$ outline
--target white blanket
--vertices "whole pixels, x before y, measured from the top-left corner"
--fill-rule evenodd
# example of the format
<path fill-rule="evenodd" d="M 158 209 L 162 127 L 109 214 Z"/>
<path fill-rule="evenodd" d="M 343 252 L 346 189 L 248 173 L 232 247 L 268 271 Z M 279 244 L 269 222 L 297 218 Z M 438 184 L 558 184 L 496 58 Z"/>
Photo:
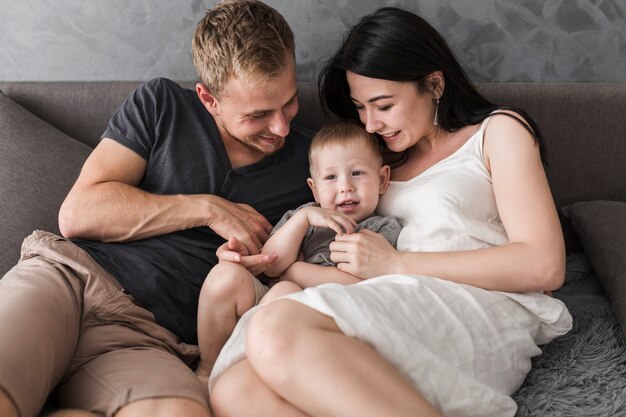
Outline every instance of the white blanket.
<path fill-rule="evenodd" d="M 572 319 L 564 304 L 558 300 L 540 293 L 527 293 L 523 294 L 489 291 L 426 276 L 387 275 L 348 286 L 328 284 L 286 296 L 311 307 L 333 318 L 344 333 L 362 340 L 374 348 L 396 366 L 432 404 L 444 412 L 445 416 L 466 416 L 499 417 L 514 416 L 517 407 L 510 396 L 522 383 L 531 366 L 531 358 L 541 353 L 537 345 L 546 343 L 572 329 Z M 256 307 L 244 315 L 218 358 L 209 382 L 209 390 L 223 372 L 245 357 L 245 331 L 251 317 L 260 307 Z"/>

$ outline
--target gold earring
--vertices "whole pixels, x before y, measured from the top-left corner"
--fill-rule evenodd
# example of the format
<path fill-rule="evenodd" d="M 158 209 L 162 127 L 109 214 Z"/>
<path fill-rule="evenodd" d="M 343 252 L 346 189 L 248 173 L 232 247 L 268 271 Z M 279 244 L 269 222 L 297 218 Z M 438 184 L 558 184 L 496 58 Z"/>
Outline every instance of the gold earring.
<path fill-rule="evenodd" d="M 433 124 L 436 126 L 438 126 L 439 122 L 438 113 L 440 99 L 438 98 L 437 97 L 436 101 L 434 117 Z"/>

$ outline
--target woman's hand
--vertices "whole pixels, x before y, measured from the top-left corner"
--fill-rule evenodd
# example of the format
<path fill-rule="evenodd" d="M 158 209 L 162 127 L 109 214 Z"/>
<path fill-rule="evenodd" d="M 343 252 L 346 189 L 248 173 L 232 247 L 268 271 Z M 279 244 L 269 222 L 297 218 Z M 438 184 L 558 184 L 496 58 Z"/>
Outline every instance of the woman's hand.
<path fill-rule="evenodd" d="M 382 235 L 363 228 L 359 233 L 337 235 L 334 242 L 330 243 L 331 256 L 331 260 L 337 263 L 337 269 L 365 279 L 395 272 L 394 267 L 398 265 L 398 252 Z"/>
<path fill-rule="evenodd" d="M 256 276 L 262 273 L 271 265 L 277 261 L 278 257 L 276 253 L 266 254 L 257 253 L 250 255 L 247 248 L 235 237 L 232 237 L 217 249 L 216 254 L 220 261 L 228 261 L 241 264 L 243 266 L 251 273 Z"/>

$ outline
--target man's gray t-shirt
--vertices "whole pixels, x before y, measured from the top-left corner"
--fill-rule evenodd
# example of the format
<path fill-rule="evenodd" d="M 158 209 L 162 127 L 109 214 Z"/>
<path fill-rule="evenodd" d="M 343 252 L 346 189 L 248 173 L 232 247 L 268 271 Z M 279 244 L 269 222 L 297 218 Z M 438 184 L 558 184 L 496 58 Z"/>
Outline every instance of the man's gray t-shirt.
<path fill-rule="evenodd" d="M 309 227 L 302 241 L 300 249 L 304 256 L 304 262 L 326 266 L 336 266 L 337 263 L 331 262 L 329 244 L 335 239 L 336 231 L 326 227 Z M 401 225 L 395 217 L 387 216 L 380 216 L 375 214 L 358 223 L 354 232 L 367 229 L 380 234 L 395 248 L 398 236 L 401 229 Z M 307 207 L 320 206 L 316 203 L 311 202 L 298 207 L 297 209 L 288 211 L 274 227 L 272 233 L 276 232 L 282 226 L 299 210 Z"/>
<path fill-rule="evenodd" d="M 146 161 L 145 175 L 137 186 L 148 193 L 167 195 L 186 194 L 208 194 L 218 196 L 232 202 L 249 204 L 274 224 L 287 211 L 313 199 L 306 181 L 308 174 L 308 149 L 313 132 L 293 125 L 282 149 L 253 164 L 237 168 L 232 167 L 214 120 L 193 91 L 182 88 L 172 81 L 161 78 L 140 85 L 125 101 L 112 118 L 102 137 L 111 139 L 132 150 Z M 197 227 L 146 239 L 120 243 L 109 243 L 76 239 L 76 244 L 85 250 L 118 280 L 123 287 L 144 307 L 152 312 L 159 323 L 178 335 L 184 342 L 195 343 L 198 299 L 201 286 L 209 271 L 217 262 L 215 251 L 225 241 L 208 227 Z"/>

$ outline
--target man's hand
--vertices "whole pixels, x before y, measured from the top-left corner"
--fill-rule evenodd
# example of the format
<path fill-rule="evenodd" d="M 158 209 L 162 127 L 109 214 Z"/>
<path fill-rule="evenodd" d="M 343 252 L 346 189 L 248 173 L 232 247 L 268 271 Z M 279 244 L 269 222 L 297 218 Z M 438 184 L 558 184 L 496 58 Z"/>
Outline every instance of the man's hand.
<path fill-rule="evenodd" d="M 224 239 L 228 240 L 235 236 L 239 244 L 243 245 L 248 252 L 243 255 L 257 254 L 267 240 L 272 229 L 272 225 L 259 213 L 249 205 L 230 202 L 220 197 L 212 196 L 212 206 L 210 220 L 207 225 L 210 228 Z"/>
<path fill-rule="evenodd" d="M 245 246 L 235 237 L 231 237 L 228 241 L 219 247 L 215 253 L 220 261 L 228 261 L 238 263 L 247 269 L 251 273 L 256 276 L 262 273 L 272 264 L 277 261 L 278 257 L 276 253 L 267 254 L 255 253 L 251 255 Z"/>

